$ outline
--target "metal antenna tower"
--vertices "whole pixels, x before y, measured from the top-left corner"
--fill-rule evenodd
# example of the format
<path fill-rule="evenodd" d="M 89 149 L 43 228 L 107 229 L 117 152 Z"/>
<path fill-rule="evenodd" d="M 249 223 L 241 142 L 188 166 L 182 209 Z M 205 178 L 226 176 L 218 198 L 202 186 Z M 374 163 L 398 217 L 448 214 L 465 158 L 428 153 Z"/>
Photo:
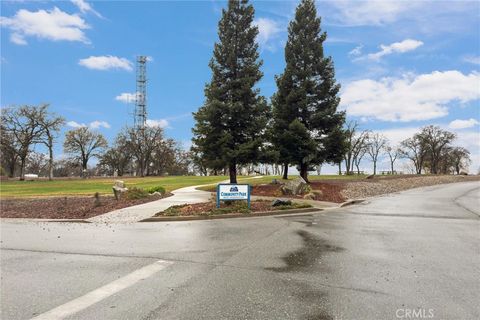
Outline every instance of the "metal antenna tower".
<path fill-rule="evenodd" d="M 136 95 L 135 100 L 134 123 L 134 127 L 143 129 L 146 125 L 147 111 L 146 82 L 147 82 L 146 73 L 146 68 L 147 56 L 137 56 L 136 65 Z"/>

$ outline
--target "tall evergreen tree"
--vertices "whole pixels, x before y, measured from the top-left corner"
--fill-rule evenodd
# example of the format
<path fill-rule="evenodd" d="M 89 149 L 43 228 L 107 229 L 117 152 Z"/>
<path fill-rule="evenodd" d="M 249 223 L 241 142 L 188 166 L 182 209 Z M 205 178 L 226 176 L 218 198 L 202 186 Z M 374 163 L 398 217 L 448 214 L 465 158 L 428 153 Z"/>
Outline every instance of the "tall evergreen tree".
<path fill-rule="evenodd" d="M 312 166 L 321 164 L 325 162 L 337 162 L 346 148 L 342 140 L 344 136 L 341 132 L 341 128 L 345 120 L 345 113 L 336 111 L 340 100 L 337 96 L 340 86 L 336 84 L 332 58 L 324 56 L 323 43 L 326 39 L 326 33 L 321 31 L 320 20 L 317 16 L 314 0 L 302 0 L 297 8 L 294 20 L 290 22 L 288 30 L 288 38 L 285 49 L 286 66 L 283 74 L 279 75 L 276 79 L 278 89 L 272 99 L 274 123 L 273 130 L 273 142 L 279 153 L 279 160 L 288 169 L 288 164 L 297 165 L 301 176 L 308 182 L 307 173 Z M 287 169 L 285 169 L 284 178 L 287 178 Z"/>
<path fill-rule="evenodd" d="M 265 99 L 259 95 L 259 91 L 255 86 L 263 75 L 260 69 L 262 62 L 259 58 L 258 45 L 255 40 L 259 29 L 253 25 L 254 9 L 246 0 L 229 0 L 227 9 L 222 11 L 222 17 L 219 23 L 219 42 L 215 44 L 213 55 L 209 65 L 212 71 L 212 78 L 210 83 L 206 85 L 205 92 L 206 100 L 204 104 L 194 115 L 196 122 L 193 141 L 195 150 L 202 156 L 208 166 L 213 169 L 229 168 L 230 182 L 237 183 L 237 166 L 257 162 L 261 157 L 261 150 L 264 140 L 266 122 L 268 117 L 268 109 Z"/>

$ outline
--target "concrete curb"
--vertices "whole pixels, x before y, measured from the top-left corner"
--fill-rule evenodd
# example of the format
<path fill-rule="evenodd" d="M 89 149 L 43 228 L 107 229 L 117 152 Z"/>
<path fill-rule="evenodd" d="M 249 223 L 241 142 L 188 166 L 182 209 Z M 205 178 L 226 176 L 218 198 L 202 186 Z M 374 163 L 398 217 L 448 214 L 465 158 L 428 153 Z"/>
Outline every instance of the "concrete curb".
<path fill-rule="evenodd" d="M 306 213 L 313 212 L 322 211 L 322 209 L 316 208 L 302 208 L 298 209 L 291 209 L 283 210 L 267 211 L 259 212 L 252 214 L 230 214 L 207 216 L 171 216 L 153 217 L 141 220 L 138 222 L 165 222 L 184 221 L 207 220 L 223 219 L 238 218 L 249 218 L 269 216 L 281 216 L 298 213 Z"/>
<path fill-rule="evenodd" d="M 24 223 L 31 222 L 52 222 L 71 223 L 90 223 L 92 222 L 82 219 L 57 219 L 29 218 L 2 218 L 1 217 L 0 222 L 15 222 L 19 223 L 26 222 Z"/>
<path fill-rule="evenodd" d="M 343 207 L 352 205 L 362 203 L 367 200 L 365 199 L 352 199 L 354 200 L 349 200 L 339 205 L 341 206 L 338 207 Z"/>

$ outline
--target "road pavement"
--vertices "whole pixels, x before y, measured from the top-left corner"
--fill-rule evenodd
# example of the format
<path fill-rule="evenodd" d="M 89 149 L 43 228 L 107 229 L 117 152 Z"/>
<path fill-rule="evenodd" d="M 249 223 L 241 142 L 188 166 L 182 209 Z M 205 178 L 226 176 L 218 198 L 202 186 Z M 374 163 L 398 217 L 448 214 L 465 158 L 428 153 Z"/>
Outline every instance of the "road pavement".
<path fill-rule="evenodd" d="M 480 182 L 467 182 L 415 189 L 392 195 L 369 199 L 364 204 L 288 217 L 266 217 L 184 222 L 119 224 L 91 223 L 1 222 L 1 319 L 333 319 L 480 319 L 480 249 Z"/>

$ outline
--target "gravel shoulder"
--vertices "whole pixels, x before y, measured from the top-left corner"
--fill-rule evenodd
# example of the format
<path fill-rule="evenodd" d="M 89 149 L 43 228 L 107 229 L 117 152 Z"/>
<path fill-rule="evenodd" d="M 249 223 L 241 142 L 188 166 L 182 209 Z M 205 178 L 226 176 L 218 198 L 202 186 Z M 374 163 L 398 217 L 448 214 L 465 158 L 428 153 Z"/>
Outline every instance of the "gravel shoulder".
<path fill-rule="evenodd" d="M 354 199 L 370 197 L 385 194 L 392 193 L 414 188 L 429 186 L 448 183 L 472 181 L 480 181 L 480 176 L 457 176 L 445 175 L 443 176 L 408 176 L 391 179 L 385 178 L 376 178 L 368 180 L 349 182 L 345 183 L 341 192 L 342 196 L 346 199 Z"/>

